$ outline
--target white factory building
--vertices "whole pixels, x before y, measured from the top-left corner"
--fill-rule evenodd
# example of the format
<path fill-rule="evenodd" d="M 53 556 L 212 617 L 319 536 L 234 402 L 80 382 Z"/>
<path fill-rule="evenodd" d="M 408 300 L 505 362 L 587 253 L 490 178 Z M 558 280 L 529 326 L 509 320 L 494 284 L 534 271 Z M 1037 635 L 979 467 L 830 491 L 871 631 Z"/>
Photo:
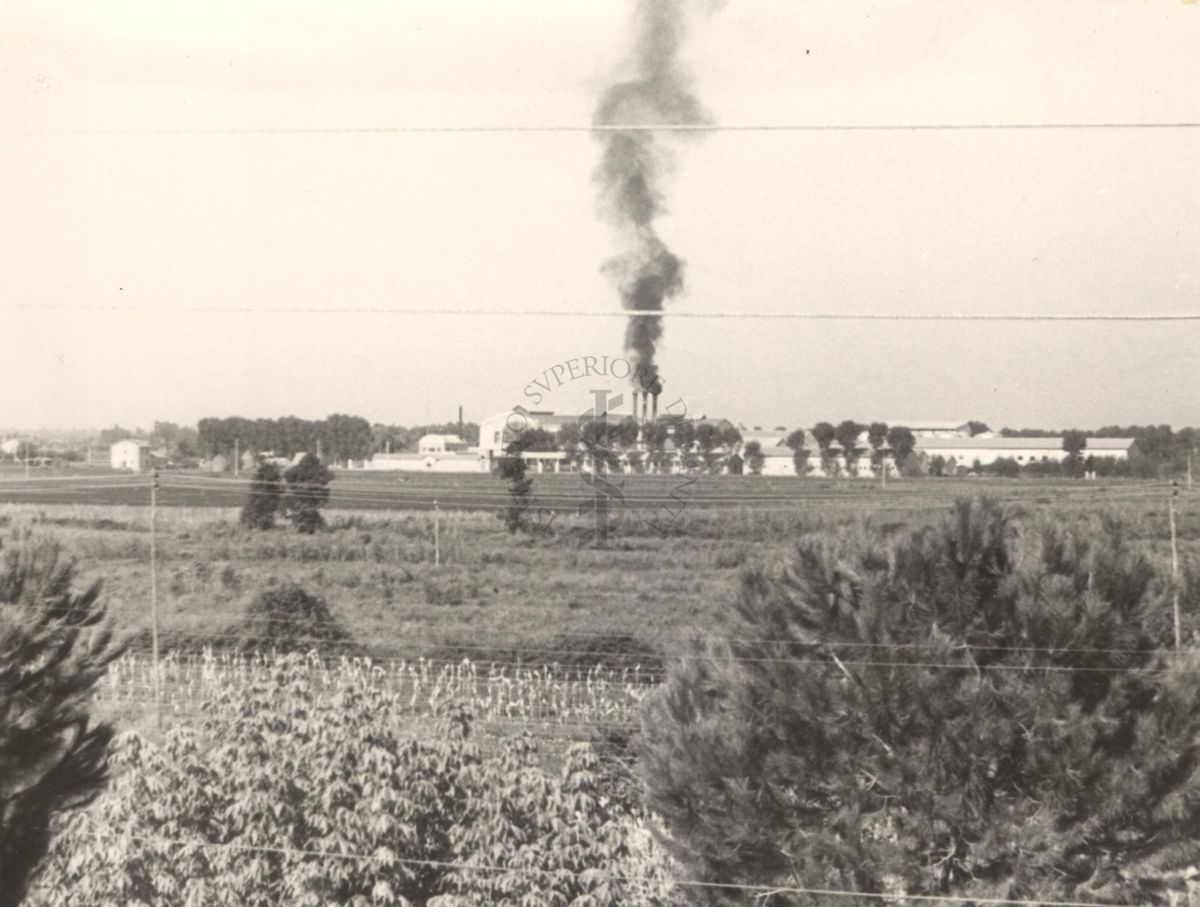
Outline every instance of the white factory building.
<path fill-rule="evenodd" d="M 448 434 L 427 434 L 418 439 L 417 452 L 379 453 L 363 463 L 362 469 L 372 471 L 428 472 L 449 473 L 485 473 L 489 471 L 489 460 L 477 450 L 471 448 L 460 436 Z"/>
<path fill-rule="evenodd" d="M 970 468 L 977 462 L 983 467 L 1005 458 L 1015 460 L 1020 466 L 1035 462 L 1063 462 L 1067 457 L 1062 437 L 1026 438 L 1002 437 L 988 434 L 971 437 L 918 437 L 915 449 L 930 458 L 940 456 L 947 461 L 953 458 L 957 465 Z M 1134 438 L 1088 438 L 1080 456 L 1128 460 L 1134 449 Z"/>
<path fill-rule="evenodd" d="M 580 425 L 581 415 L 530 409 L 518 405 L 481 421 L 479 447 L 470 449 L 459 436 L 429 434 L 419 440 L 417 453 L 378 454 L 364 465 L 364 469 L 415 472 L 490 472 L 504 453 L 505 446 L 525 431 L 540 430 L 556 436 L 564 427 Z M 970 422 L 963 420 L 886 420 L 889 426 L 905 426 L 914 434 L 914 452 L 927 462 L 937 457 L 962 469 L 988 465 L 1007 457 L 1022 465 L 1040 462 L 1060 462 L 1067 458 L 1062 437 L 1012 438 L 986 432 L 972 436 Z M 728 469 L 726 462 L 736 453 L 743 459 L 742 472 L 772 476 L 797 476 L 796 453 L 785 443 L 793 431 L 782 427 L 768 430 L 741 428 L 741 445 L 716 448 L 721 472 Z M 880 472 L 866 430 L 861 431 L 850 459 L 835 439 L 823 453 L 811 431 L 805 428 L 801 474 L 814 477 L 835 476 L 875 477 Z M 524 451 L 523 455 L 537 473 L 591 468 L 577 450 Z M 1133 438 L 1088 438 L 1082 456 L 1128 460 L 1136 449 Z M 672 439 L 667 438 L 654 471 L 678 472 L 687 468 Z M 646 470 L 650 452 L 643 443 L 628 453 L 625 471 Z M 671 426 L 677 421 L 665 413 L 658 416 L 634 402 L 634 411 L 640 419 Z M 727 419 L 692 418 L 693 425 L 708 424 L 722 430 L 734 427 Z M 890 449 L 882 449 L 882 465 L 891 475 L 898 473 Z M 746 449 L 752 442 L 758 445 L 761 463 L 749 463 Z M 608 417 L 615 422 L 628 416 L 615 412 Z"/>

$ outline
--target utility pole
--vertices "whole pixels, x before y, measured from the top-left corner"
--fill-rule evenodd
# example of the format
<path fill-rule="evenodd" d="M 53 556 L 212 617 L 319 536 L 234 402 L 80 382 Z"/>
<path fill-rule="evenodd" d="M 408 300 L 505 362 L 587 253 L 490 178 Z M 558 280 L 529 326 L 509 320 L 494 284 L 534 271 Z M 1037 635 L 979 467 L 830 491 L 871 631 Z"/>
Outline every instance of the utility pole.
<path fill-rule="evenodd" d="M 435 568 L 440 567 L 440 512 L 437 500 L 434 498 L 434 524 L 435 558 Z"/>
<path fill-rule="evenodd" d="M 1173 610 L 1175 645 L 1177 651 L 1181 646 L 1181 623 L 1179 601 L 1179 570 L 1175 510 L 1175 499 L 1178 494 L 1178 485 L 1177 481 L 1172 481 L 1172 488 L 1169 503 L 1170 537 L 1171 541 L 1172 561 Z"/>
<path fill-rule="evenodd" d="M 152 632 L 152 655 L 155 689 L 155 699 L 156 721 L 161 729 L 161 677 L 159 661 L 159 623 L 157 585 L 156 516 L 156 509 L 158 484 L 158 471 L 154 470 L 151 475 L 150 518 L 150 577 Z"/>

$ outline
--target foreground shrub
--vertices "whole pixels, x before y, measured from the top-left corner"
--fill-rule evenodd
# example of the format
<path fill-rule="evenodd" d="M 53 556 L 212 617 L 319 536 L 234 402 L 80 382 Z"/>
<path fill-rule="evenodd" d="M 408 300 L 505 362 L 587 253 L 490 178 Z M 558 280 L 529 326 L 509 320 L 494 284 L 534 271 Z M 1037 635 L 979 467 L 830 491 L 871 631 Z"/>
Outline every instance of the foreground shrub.
<path fill-rule="evenodd" d="M 1200 860 L 1200 707 L 1200 659 L 1195 650 L 1164 655 L 1170 639 L 1170 603 L 1152 566 L 1111 524 L 1078 532 L 1051 525 L 1020 547 L 998 507 L 963 502 L 943 525 L 908 532 L 890 543 L 881 536 L 804 541 L 783 572 L 745 571 L 730 637 L 673 668 L 663 690 L 650 698 L 644 722 L 643 763 L 651 807 L 662 813 L 688 878 L 772 886 L 985 898 L 1167 904 L 1179 872 Z M 821 899 L 783 893 L 767 903 L 816 904 Z M 751 903 L 753 896 L 721 891 L 716 903 Z"/>
<path fill-rule="evenodd" d="M 287 582 L 260 592 L 247 607 L 245 619 L 234 635 L 244 649 L 273 649 L 281 652 L 306 651 L 316 648 L 332 649 L 342 654 L 354 646 L 351 636 L 323 599 L 313 595 L 295 583 Z"/>
<path fill-rule="evenodd" d="M 159 748 L 130 733 L 117 741 L 114 784 L 90 811 L 76 815 L 61 832 L 33 903 L 60 905 L 176 904 L 191 905 L 464 905 L 511 903 L 616 905 L 670 903 L 664 868 L 630 809 L 599 795 L 591 751 L 582 747 L 570 750 L 561 773 L 549 773 L 529 738 L 512 739 L 500 752 L 486 752 L 472 742 L 470 718 L 462 711 L 447 710 L 437 727 L 415 724 L 399 728 L 386 720 L 396 705 L 368 671 L 342 672 L 339 693 L 331 702 L 318 695 L 315 667 L 292 655 L 268 682 L 229 684 L 211 704 L 200 728 L 171 730 Z"/>
<path fill-rule="evenodd" d="M 97 583 L 81 593 L 73 591 L 74 565 L 54 543 L 26 538 L 0 550 L 0 905 L 7 907 L 21 903 L 30 875 L 49 847 L 51 818 L 57 813 L 83 805 L 97 795 L 106 778 L 104 759 L 113 732 L 107 724 L 92 724 L 89 714 L 90 695 L 109 662 L 121 653 L 101 624 L 104 614 Z"/>

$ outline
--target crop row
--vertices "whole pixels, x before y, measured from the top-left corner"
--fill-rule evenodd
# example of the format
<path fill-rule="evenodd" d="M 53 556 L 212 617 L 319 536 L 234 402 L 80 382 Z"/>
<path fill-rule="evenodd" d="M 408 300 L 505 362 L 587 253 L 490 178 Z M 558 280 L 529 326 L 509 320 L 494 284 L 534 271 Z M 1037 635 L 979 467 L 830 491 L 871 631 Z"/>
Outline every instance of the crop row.
<path fill-rule="evenodd" d="M 652 687 L 652 677 L 636 667 L 620 670 L 598 667 L 567 673 L 550 666 L 526 667 L 470 661 L 440 662 L 423 658 L 382 661 L 361 657 L 326 658 L 313 651 L 303 660 L 316 698 L 333 701 L 348 688 L 369 684 L 385 696 L 391 716 L 431 715 L 450 701 L 466 708 L 481 722 L 537 722 L 555 724 L 630 724 L 636 721 L 641 700 Z M 97 692 L 98 704 L 105 707 L 159 700 L 168 712 L 187 712 L 205 706 L 230 690 L 266 682 L 279 673 L 282 657 L 272 654 L 204 651 L 196 654 L 171 653 L 160 660 L 157 671 L 151 658 L 143 654 L 128 654 L 114 662 Z"/>

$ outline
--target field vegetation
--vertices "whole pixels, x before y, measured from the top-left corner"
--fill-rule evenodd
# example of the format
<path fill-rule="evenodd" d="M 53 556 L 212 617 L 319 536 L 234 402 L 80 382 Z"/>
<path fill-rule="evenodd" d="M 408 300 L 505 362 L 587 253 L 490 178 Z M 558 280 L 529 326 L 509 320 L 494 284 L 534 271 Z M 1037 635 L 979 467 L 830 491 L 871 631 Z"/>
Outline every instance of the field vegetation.
<path fill-rule="evenodd" d="M 664 485 L 653 481 L 627 485 L 628 510 L 604 547 L 596 547 L 593 518 L 576 513 L 587 488 L 574 476 L 537 476 L 534 492 L 550 502 L 569 498 L 571 506 L 554 512 L 548 532 L 511 535 L 492 510 L 441 510 L 435 551 L 434 514 L 424 508 L 425 500 L 505 500 L 504 484 L 474 476 L 447 476 L 412 491 L 416 498 L 355 500 L 349 510 L 337 501 L 354 481 L 341 472 L 331 486 L 326 530 L 303 536 L 284 524 L 265 532 L 237 524 L 248 482 L 237 499 L 209 489 L 161 491 L 156 526 L 159 620 L 164 649 L 197 652 L 207 644 L 220 649 L 244 647 L 248 606 L 263 590 L 292 583 L 322 600 L 361 653 L 386 658 L 492 661 L 658 669 L 660 653 L 676 652 L 700 628 L 716 627 L 727 611 L 742 566 L 774 562 L 789 552 L 797 537 L 866 522 L 888 535 L 938 519 L 958 496 L 985 491 L 1010 509 L 1018 526 L 1052 510 L 1056 519 L 1076 523 L 1104 513 L 1122 518 L 1129 534 L 1163 565 L 1169 557 L 1168 487 L 1143 483 L 1028 482 L 993 480 L 896 482 L 884 492 L 872 483 L 754 479 L 751 493 L 742 479 L 703 479 L 672 505 L 673 519 L 655 521 Z M 80 562 L 82 580 L 102 579 L 117 628 L 135 635 L 144 649 L 150 621 L 149 507 L 86 503 L 86 491 L 78 502 L 3 504 L 0 523 L 52 533 Z M 1200 513 L 1180 497 L 1177 530 L 1185 561 L 1200 539 Z M 188 506 L 174 495 L 199 496 L 220 506 Z"/>
<path fill-rule="evenodd" d="M 78 561 L 78 582 L 102 581 L 110 621 L 132 649 L 110 665 L 92 697 L 94 715 L 122 731 L 112 746 L 113 781 L 94 806 L 62 818 L 33 903 L 375 903 L 448 905 L 505 901 L 589 904 L 703 902 L 703 890 L 678 883 L 733 878 L 747 887 L 724 903 L 760 902 L 772 886 L 815 878 L 770 863 L 765 872 L 696 857 L 666 801 L 689 794 L 660 786 L 655 813 L 644 804 L 637 760 L 654 741 L 639 730 L 651 700 L 659 747 L 674 748 L 692 732 L 662 696 L 680 696 L 708 657 L 710 687 L 739 645 L 766 664 L 799 652 L 748 620 L 747 596 L 768 577 L 793 576 L 806 551 L 827 551 L 826 571 L 882 571 L 877 598 L 886 600 L 888 555 L 947 519 L 955 497 L 985 490 L 995 499 L 1013 564 L 1042 549 L 1048 525 L 1076 539 L 1098 538 L 1119 521 L 1122 543 L 1153 580 L 1138 601 L 1158 646 L 1171 637 L 1171 595 L 1179 598 L 1184 642 L 1200 635 L 1200 514 L 1186 491 L 1176 499 L 1180 579 L 1170 580 L 1169 489 L 1161 484 L 901 481 L 884 490 L 862 483 L 754 481 L 754 494 L 722 481 L 702 482 L 664 531 L 631 512 L 601 547 L 590 516 L 578 513 L 577 477 L 537 477 L 537 488 L 573 498 L 540 533 L 511 533 L 492 509 L 339 508 L 334 491 L 322 530 L 306 535 L 283 523 L 265 532 L 239 524 L 237 501 L 160 507 L 154 531 L 162 662 L 157 672 L 150 660 L 150 528 L 146 506 L 74 502 L 0 504 L 0 529 L 7 543 L 48 534 Z M 920 837 L 871 849 L 874 876 L 854 877 L 845 854 L 826 853 L 831 879 L 848 888 L 903 884 L 910 892 L 960 884 L 959 865 L 944 879 L 922 867 Z M 783 691 L 803 682 L 828 697 L 839 673 L 802 680 L 812 657 L 762 674 Z M 418 489 L 421 496 L 492 492 L 473 479 Z M 834 539 L 863 539 L 867 561 L 834 554 Z M 841 824 L 853 781 L 838 774 L 842 788 L 826 806 Z M 657 506 L 653 485 L 628 485 L 628 505 Z M 923 686 L 892 685 L 868 679 L 916 701 Z M 999 893 L 1006 885 L 1002 867 L 980 892 Z M 755 676 L 733 664 L 734 690 Z M 675 777 L 716 778 L 722 773 L 688 769 Z M 673 842 L 678 864 L 657 842 Z M 863 818 L 864 835 L 883 827 Z"/>

